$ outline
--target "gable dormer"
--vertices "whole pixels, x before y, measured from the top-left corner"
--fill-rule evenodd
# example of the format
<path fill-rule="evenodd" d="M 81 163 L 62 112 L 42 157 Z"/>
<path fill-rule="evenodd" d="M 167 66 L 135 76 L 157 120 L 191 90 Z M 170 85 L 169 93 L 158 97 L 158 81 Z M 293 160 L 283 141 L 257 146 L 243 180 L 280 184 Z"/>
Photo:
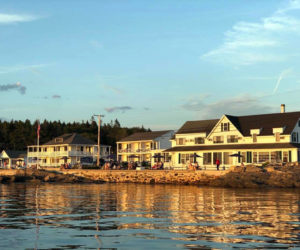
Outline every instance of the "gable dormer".
<path fill-rule="evenodd" d="M 280 135 L 284 133 L 285 127 L 281 127 L 277 128 L 273 128 L 272 131 L 275 137 L 275 141 L 278 142 L 280 142 Z"/>
<path fill-rule="evenodd" d="M 208 141 L 212 141 L 214 143 L 229 143 L 238 142 L 238 138 L 239 140 L 243 136 L 237 127 L 237 123 L 236 125 L 233 121 L 234 117 L 223 115 L 222 117 L 217 123 L 211 131 L 207 137 Z"/>
<path fill-rule="evenodd" d="M 63 138 L 61 137 L 57 137 L 59 138 L 55 138 L 55 143 L 63 143 Z"/>
<path fill-rule="evenodd" d="M 262 128 L 258 128 L 260 129 L 252 129 L 251 128 L 250 133 L 252 137 L 253 142 L 257 142 L 257 136 L 260 135 L 260 134 L 262 130 Z"/>

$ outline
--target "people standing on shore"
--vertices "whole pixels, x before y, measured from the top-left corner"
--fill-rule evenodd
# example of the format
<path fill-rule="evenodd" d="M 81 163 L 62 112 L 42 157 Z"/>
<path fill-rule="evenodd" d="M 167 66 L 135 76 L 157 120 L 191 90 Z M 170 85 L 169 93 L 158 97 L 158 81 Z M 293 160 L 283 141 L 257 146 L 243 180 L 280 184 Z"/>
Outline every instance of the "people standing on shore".
<path fill-rule="evenodd" d="M 217 157 L 216 162 L 216 166 L 217 170 L 219 170 L 220 162 L 220 161 Z"/>

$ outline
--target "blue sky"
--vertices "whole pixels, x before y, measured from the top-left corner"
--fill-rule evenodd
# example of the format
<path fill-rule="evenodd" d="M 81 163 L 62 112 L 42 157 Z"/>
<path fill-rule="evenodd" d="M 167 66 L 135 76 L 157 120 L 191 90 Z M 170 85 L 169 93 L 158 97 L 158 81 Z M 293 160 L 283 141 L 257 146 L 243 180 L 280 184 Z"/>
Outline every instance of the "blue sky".
<path fill-rule="evenodd" d="M 89 120 L 92 114 L 105 114 L 104 123 L 118 118 L 122 126 L 144 125 L 154 130 L 163 129 L 178 129 L 185 121 L 220 117 L 222 114 L 241 115 L 275 112 L 279 112 L 281 103 L 285 103 L 287 111 L 295 111 L 300 110 L 300 10 L 300 0 L 289 1 L 271 0 L 266 1 L 256 0 L 162 0 L 158 1 L 96 0 L 6 1 L 0 0 L 0 118 L 10 120 L 41 119 L 69 121 Z"/>

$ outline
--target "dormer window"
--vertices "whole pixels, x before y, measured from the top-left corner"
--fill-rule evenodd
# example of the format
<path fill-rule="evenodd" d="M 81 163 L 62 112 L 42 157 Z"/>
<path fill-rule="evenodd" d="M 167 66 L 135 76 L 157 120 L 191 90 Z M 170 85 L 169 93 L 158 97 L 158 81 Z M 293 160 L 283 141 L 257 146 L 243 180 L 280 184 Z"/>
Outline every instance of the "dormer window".
<path fill-rule="evenodd" d="M 55 142 L 58 143 L 62 143 L 63 142 L 63 138 L 55 138 Z"/>
<path fill-rule="evenodd" d="M 229 122 L 227 123 L 221 123 L 221 129 L 222 133 L 224 131 L 230 131 L 230 123 Z"/>
<path fill-rule="evenodd" d="M 275 138 L 276 142 L 280 142 L 280 133 L 278 132 L 275 133 Z"/>
<path fill-rule="evenodd" d="M 177 144 L 178 145 L 185 145 L 185 138 L 179 138 L 176 140 Z"/>

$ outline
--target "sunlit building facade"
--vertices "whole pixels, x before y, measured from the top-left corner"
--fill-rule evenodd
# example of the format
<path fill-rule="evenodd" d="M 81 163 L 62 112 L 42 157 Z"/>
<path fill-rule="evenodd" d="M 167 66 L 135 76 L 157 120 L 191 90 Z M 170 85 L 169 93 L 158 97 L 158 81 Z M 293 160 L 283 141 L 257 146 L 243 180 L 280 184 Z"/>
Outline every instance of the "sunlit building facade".
<path fill-rule="evenodd" d="M 174 130 L 168 130 L 166 131 L 157 131 L 149 132 L 135 133 L 129 136 L 124 138 L 117 142 L 117 157 L 120 162 L 149 162 L 154 163 L 157 159 L 165 162 L 169 162 L 169 157 L 168 153 L 163 153 L 163 151 L 171 146 L 170 138 L 174 135 Z M 155 158 L 156 155 L 159 158 Z"/>
<path fill-rule="evenodd" d="M 215 169 L 215 165 L 217 158 L 220 162 L 221 168 L 225 168 L 242 163 L 247 164 L 260 164 L 265 162 L 274 163 L 296 162 L 300 159 L 299 155 L 300 141 L 299 135 L 300 131 L 300 112 L 285 112 L 285 108 L 283 105 L 280 113 L 265 114 L 259 115 L 241 116 L 223 115 L 221 119 L 192 121 L 188 121 L 180 128 L 172 139 L 172 147 L 164 151 L 172 155 L 172 166 L 185 168 L 190 162 L 197 162 L 206 169 Z"/>
<path fill-rule="evenodd" d="M 74 133 L 72 134 L 65 134 L 61 136 L 57 137 L 50 141 L 44 144 L 39 146 L 35 145 L 28 146 L 28 152 L 27 150 L 28 160 L 28 164 L 29 166 L 38 164 L 42 167 L 59 167 L 63 164 L 69 164 L 73 165 L 78 164 L 92 164 L 96 161 L 97 155 L 97 145 L 93 141 L 78 134 Z M 101 145 L 100 150 L 100 154 L 101 158 L 108 158 L 111 152 L 111 146 Z"/>

